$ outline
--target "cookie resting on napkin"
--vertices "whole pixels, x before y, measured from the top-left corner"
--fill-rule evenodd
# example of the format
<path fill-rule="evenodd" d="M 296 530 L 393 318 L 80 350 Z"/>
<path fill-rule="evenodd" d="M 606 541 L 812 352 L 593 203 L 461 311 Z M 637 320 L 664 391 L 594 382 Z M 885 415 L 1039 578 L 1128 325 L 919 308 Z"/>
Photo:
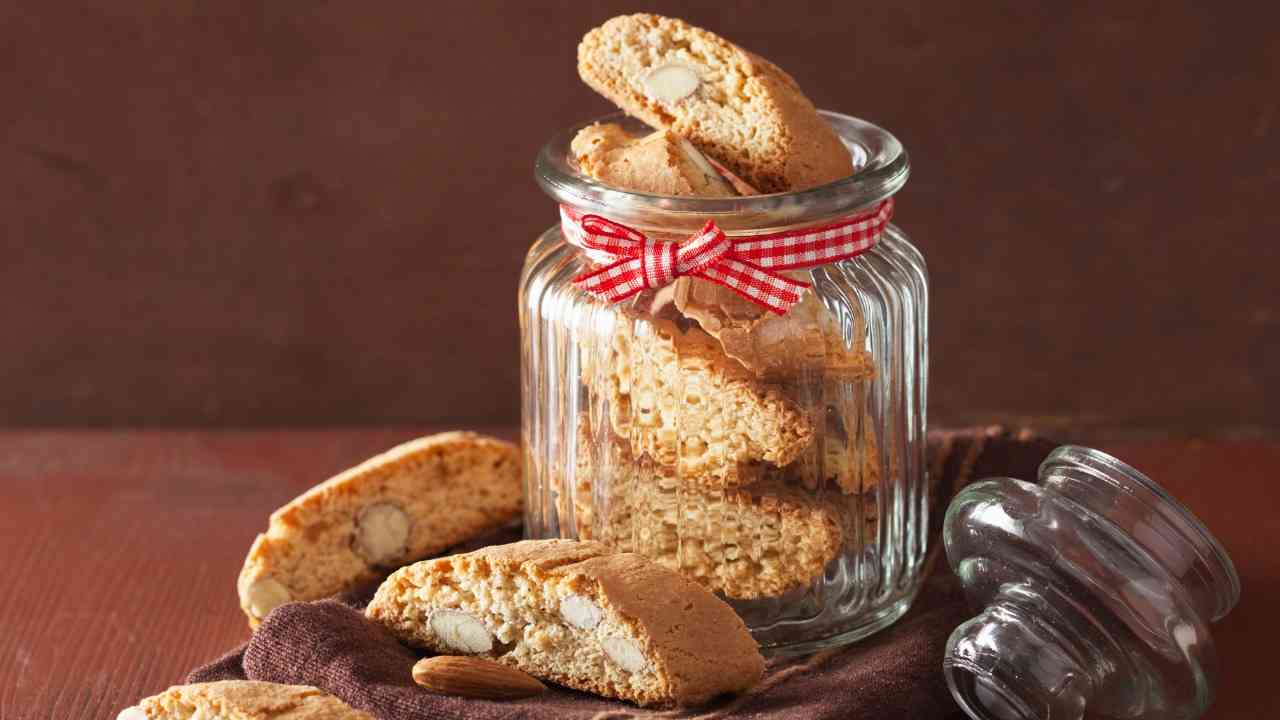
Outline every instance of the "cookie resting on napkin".
<path fill-rule="evenodd" d="M 387 630 L 366 620 L 361 612 L 378 586 L 372 583 L 331 600 L 286 605 L 270 615 L 247 644 L 190 674 L 188 682 L 247 679 L 318 687 L 382 720 L 488 719 L 518 716 L 550 720 L 643 717 L 653 712 L 553 686 L 539 698 L 502 702 L 433 695 L 414 684 L 411 671 L 420 654 L 401 645 Z M 957 582 L 943 563 L 927 580 L 911 611 L 893 626 L 857 644 L 800 658 L 773 658 L 761 683 L 751 692 L 689 714 L 700 717 L 750 714 L 802 718 L 847 718 L 854 707 L 859 717 L 875 719 L 964 717 L 949 696 L 939 666 L 950 631 L 970 616 Z M 995 428 L 930 433 L 929 439 L 936 528 L 949 497 L 970 481 L 996 475 L 1034 478 L 1039 462 L 1056 444 L 1025 433 L 1011 433 Z M 509 529 L 505 534 L 475 543 L 471 546 L 516 541 L 519 533 Z"/>

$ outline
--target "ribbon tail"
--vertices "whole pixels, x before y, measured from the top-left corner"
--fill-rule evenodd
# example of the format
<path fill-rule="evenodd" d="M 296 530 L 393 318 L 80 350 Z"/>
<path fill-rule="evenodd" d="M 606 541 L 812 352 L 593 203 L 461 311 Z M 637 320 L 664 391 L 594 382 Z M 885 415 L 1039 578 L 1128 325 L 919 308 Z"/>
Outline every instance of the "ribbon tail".
<path fill-rule="evenodd" d="M 810 285 L 734 258 L 722 258 L 721 260 L 698 272 L 697 276 L 728 288 L 748 300 L 778 315 L 784 314 L 797 304 Z"/>
<path fill-rule="evenodd" d="M 573 283 L 582 290 L 610 301 L 615 302 L 628 298 L 647 288 L 640 266 L 641 260 L 636 258 L 627 258 L 606 266 L 579 274 L 573 279 Z"/>

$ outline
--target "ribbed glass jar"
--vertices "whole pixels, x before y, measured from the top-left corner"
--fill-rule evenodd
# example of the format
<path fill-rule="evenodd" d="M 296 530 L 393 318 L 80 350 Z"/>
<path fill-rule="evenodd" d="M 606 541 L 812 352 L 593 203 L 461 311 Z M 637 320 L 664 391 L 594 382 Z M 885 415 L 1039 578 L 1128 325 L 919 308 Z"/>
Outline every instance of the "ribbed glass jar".
<path fill-rule="evenodd" d="M 717 285 L 689 277 L 611 305 L 576 288 L 572 279 L 595 264 L 585 252 L 566 242 L 559 224 L 539 236 L 528 253 L 519 288 L 527 537 L 592 538 L 654 559 L 704 584 L 732 604 L 765 649 L 800 652 L 854 641 L 890 624 L 905 612 L 919 587 L 928 526 L 925 445 L 927 358 L 927 280 L 923 259 L 901 231 L 891 224 L 875 248 L 857 257 L 787 274 L 813 284 L 800 303 L 783 317 L 769 314 Z M 907 156 L 895 138 L 877 126 L 846 116 L 823 113 L 852 151 L 857 172 L 850 178 L 800 192 L 714 199 L 654 196 L 611 189 L 578 174 L 568 157 L 573 127 L 545 145 L 536 162 L 537 181 L 557 203 L 578 213 L 600 215 L 661 240 L 688 239 L 711 218 L 732 238 L 821 224 L 875 207 L 902 187 L 908 175 Z M 643 130 L 634 122 L 618 116 L 605 119 Z"/>

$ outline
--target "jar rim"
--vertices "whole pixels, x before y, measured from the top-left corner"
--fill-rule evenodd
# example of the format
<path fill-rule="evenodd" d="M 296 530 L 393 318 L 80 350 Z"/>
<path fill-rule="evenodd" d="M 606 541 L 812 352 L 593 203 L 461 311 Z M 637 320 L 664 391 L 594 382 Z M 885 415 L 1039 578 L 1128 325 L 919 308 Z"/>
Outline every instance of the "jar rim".
<path fill-rule="evenodd" d="M 1128 500 L 1141 505 L 1150 515 L 1146 522 L 1151 527 L 1160 519 L 1167 533 L 1162 542 L 1168 544 L 1175 538 L 1185 541 L 1190 550 L 1188 557 L 1194 557 L 1195 565 L 1210 582 L 1216 603 L 1207 619 L 1213 621 L 1219 620 L 1231 611 L 1240 600 L 1241 584 L 1235 566 L 1224 546 L 1195 514 L 1150 477 L 1131 465 L 1103 451 L 1075 445 L 1064 445 L 1055 449 L 1042 461 L 1039 472 L 1043 480 L 1048 480 L 1058 473 L 1075 474 L 1096 483 L 1105 483 L 1116 489 Z"/>
<path fill-rule="evenodd" d="M 595 122 L 615 122 L 634 133 L 652 132 L 644 124 L 619 112 L 575 125 L 554 135 L 541 149 L 535 162 L 535 177 L 542 189 L 558 203 L 572 206 L 584 212 L 600 213 L 621 221 L 631 217 L 664 218 L 663 222 L 715 218 L 727 231 L 734 226 L 733 218 L 754 218 L 753 226 L 766 217 L 768 225 L 786 225 L 846 214 L 871 206 L 893 195 L 904 185 L 909 174 L 909 161 L 906 151 L 896 137 L 878 126 L 861 119 L 833 112 L 819 110 L 852 154 L 855 170 L 852 175 L 813 188 L 760 195 L 716 198 L 669 196 L 626 191 L 605 185 L 579 172 L 571 161 L 570 142 L 581 129 Z"/>

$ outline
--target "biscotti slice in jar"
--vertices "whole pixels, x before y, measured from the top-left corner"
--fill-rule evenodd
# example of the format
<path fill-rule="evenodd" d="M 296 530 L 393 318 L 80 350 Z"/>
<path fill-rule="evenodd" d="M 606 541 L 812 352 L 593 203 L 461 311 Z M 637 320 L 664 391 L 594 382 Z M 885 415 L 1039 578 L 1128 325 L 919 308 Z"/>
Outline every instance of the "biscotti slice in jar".
<path fill-rule="evenodd" d="M 881 480 L 881 463 L 877 437 L 869 414 L 865 410 L 861 415 L 856 427 L 844 427 L 829 416 L 828 431 L 815 446 L 821 446 L 821 450 L 804 456 L 790 468 L 792 475 L 806 488 L 812 491 L 824 487 L 837 486 L 844 494 L 873 494 L 878 490 Z"/>
<path fill-rule="evenodd" d="M 847 502 L 842 496 L 818 497 L 789 486 L 779 478 L 765 478 L 762 467 L 743 467 L 743 477 L 751 482 L 744 487 L 721 489 L 683 486 L 660 468 L 638 466 L 627 443 L 613 435 L 607 426 L 593 432 L 586 416 L 579 420 L 573 496 L 574 520 L 579 538 L 599 540 L 619 552 L 636 552 L 681 573 L 712 591 L 733 599 L 754 599 L 779 596 L 810 584 L 842 550 L 844 535 L 841 508 Z"/>
<path fill-rule="evenodd" d="M 674 282 L 673 304 L 684 317 L 696 322 L 702 330 L 716 339 L 725 353 L 761 378 L 775 380 L 802 380 L 827 377 L 845 382 L 874 378 L 875 371 L 870 354 L 860 344 L 865 325 L 860 317 L 847 318 L 855 345 L 847 346 L 843 340 L 843 333 L 836 320 L 822 305 L 815 293 L 809 292 L 783 316 L 771 313 L 724 286 L 697 278 L 681 277 Z"/>
<path fill-rule="evenodd" d="M 586 34 L 578 47 L 578 70 L 584 82 L 628 113 L 656 128 L 668 129 L 692 142 L 699 150 L 718 161 L 763 193 L 796 190 L 831 182 L 853 173 L 851 154 L 791 77 L 769 62 L 708 31 L 688 25 L 681 20 L 646 14 L 614 17 Z"/>
<path fill-rule="evenodd" d="M 406 644 L 440 653 L 485 656 L 563 686 L 644 705 L 699 705 L 721 694 L 744 691 L 758 682 L 765 666 L 756 644 L 734 611 L 698 584 L 632 553 L 612 554 L 602 543 L 539 539 L 486 548 L 470 553 L 423 561 L 396 571 L 385 581 L 366 610 L 367 617 L 387 627 Z"/>
<path fill-rule="evenodd" d="M 652 194 L 679 196 L 723 197 L 736 195 L 733 188 L 690 142 L 669 131 L 660 130 L 639 138 L 631 136 L 621 126 L 611 123 L 597 123 L 581 129 L 571 143 L 571 151 L 580 171 L 599 182 L 621 189 Z"/>
<path fill-rule="evenodd" d="M 448 432 L 407 442 L 317 485 L 272 514 L 267 531 L 258 535 L 249 552 L 237 583 L 241 606 L 254 628 L 277 605 L 327 597 L 374 579 L 389 570 L 436 553 L 503 526 L 517 518 L 522 508 L 521 458 L 514 444 L 467 432 Z"/>
<path fill-rule="evenodd" d="M 631 441 L 633 455 L 651 457 L 657 464 L 674 468 L 683 483 L 731 487 L 746 481 L 741 470 L 743 463 L 764 462 L 783 467 L 797 458 L 813 441 L 813 424 L 796 403 L 723 354 L 716 340 L 696 328 L 683 329 L 672 321 L 616 315 L 608 345 L 584 343 L 582 366 L 586 383 L 606 395 L 614 432 Z"/>
<path fill-rule="evenodd" d="M 314 687 L 251 681 L 224 681 L 175 686 L 157 695 L 143 699 L 138 704 L 119 713 L 116 720 L 376 720 L 372 715 L 352 708 L 341 700 Z"/>

